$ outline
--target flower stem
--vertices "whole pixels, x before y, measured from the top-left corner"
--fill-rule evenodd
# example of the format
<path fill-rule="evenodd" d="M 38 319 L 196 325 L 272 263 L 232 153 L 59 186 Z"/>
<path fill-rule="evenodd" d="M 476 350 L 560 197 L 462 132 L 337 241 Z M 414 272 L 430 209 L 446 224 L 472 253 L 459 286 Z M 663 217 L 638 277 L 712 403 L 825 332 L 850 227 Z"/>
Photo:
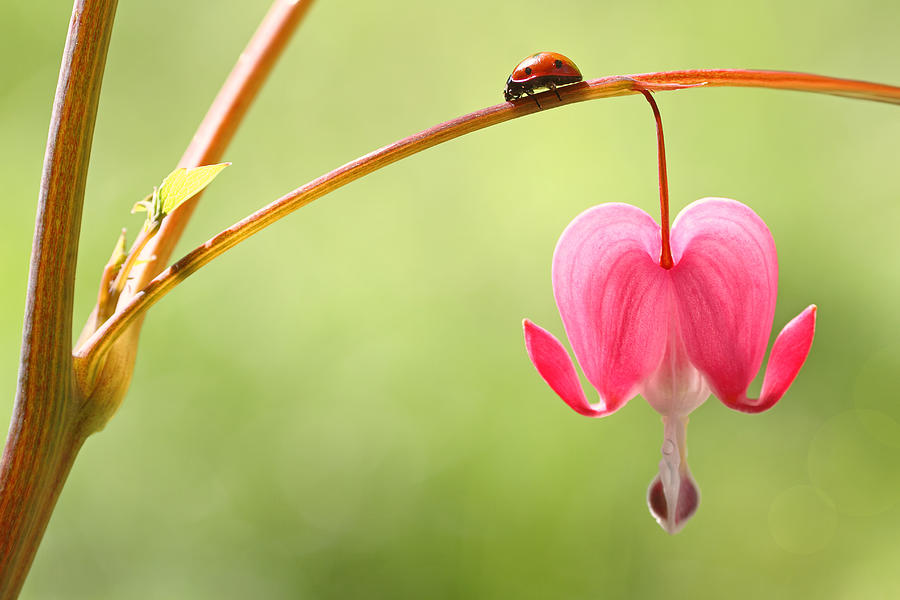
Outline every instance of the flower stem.
<path fill-rule="evenodd" d="M 93 371 L 116 339 L 151 306 L 191 274 L 229 249 L 278 220 L 322 196 L 383 167 L 439 144 L 490 126 L 540 111 L 532 102 L 507 103 L 485 108 L 420 132 L 358 158 L 290 192 L 213 237 L 162 272 L 145 286 L 137 286 L 138 292 L 125 303 L 121 302 L 117 312 L 75 350 L 76 369 Z M 606 77 L 557 88 L 562 101 L 549 102 L 552 92 L 540 94 L 548 99 L 546 110 L 577 102 L 640 93 L 639 88 L 658 91 L 717 86 L 763 87 L 830 94 L 900 105 L 900 87 L 810 74 L 773 71 L 727 70 L 691 70 Z"/>
<path fill-rule="evenodd" d="M 644 96 L 651 106 L 656 123 L 658 150 L 659 189 L 660 201 L 661 249 L 660 266 L 665 269 L 671 269 L 674 265 L 669 242 L 670 231 L 669 200 L 664 138 L 660 112 L 656 103 L 649 91 L 640 87 L 635 88 Z"/>
<path fill-rule="evenodd" d="M 127 336 L 116 335 L 109 345 L 91 361 L 78 360 L 77 354 L 82 346 L 110 316 L 133 302 L 135 297 L 165 266 L 199 199 L 200 193 L 167 215 L 155 235 L 142 237 L 132 248 L 128 258 L 130 265 L 123 265 L 121 283 L 127 282 L 116 299 L 110 292 L 98 294 L 105 305 L 97 304 L 75 345 L 75 387 L 95 405 L 103 407 L 103 416 L 93 420 L 92 430 L 99 430 L 115 411 L 125 394 L 133 371 L 142 319 L 129 320 L 130 330 Z M 270 8 L 225 81 L 179 162 L 179 166 L 189 168 L 218 162 L 271 71 L 314 0 L 273 0 Z"/>
<path fill-rule="evenodd" d="M 306 15 L 314 0 L 274 0 L 271 6 L 214 100 L 179 162 L 178 167 L 190 168 L 220 162 L 223 154 L 248 110 L 295 31 Z M 166 217 L 157 235 L 153 236 L 141 254 L 141 263 L 133 270 L 132 277 L 135 291 L 142 289 L 166 265 L 200 198 L 202 192 L 181 205 Z M 121 296 L 127 301 L 132 296 L 127 289 Z"/>

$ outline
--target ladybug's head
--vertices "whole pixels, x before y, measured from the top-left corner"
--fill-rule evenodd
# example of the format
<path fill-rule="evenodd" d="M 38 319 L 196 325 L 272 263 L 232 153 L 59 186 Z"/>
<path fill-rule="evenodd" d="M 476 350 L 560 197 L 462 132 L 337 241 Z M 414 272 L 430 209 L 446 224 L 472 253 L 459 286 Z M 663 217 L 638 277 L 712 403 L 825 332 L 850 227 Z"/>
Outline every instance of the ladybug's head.
<path fill-rule="evenodd" d="M 508 78 L 504 92 L 504 97 L 507 102 L 518 98 L 522 96 L 530 86 L 514 80 L 512 75 Z"/>

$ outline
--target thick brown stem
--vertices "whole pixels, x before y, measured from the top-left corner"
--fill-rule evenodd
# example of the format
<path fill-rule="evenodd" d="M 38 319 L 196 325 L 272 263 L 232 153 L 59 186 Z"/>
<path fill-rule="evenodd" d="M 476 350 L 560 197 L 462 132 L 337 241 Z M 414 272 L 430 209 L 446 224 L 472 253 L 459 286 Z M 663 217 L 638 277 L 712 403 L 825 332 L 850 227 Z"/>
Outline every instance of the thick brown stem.
<path fill-rule="evenodd" d="M 82 405 L 74 390 L 71 350 L 74 279 L 85 182 L 101 84 L 117 0 L 76 0 L 72 15 L 54 104 L 44 164 L 30 268 L 17 394 L 6 444 L 0 466 L 0 600 L 15 598 L 22 586 L 66 476 L 83 441 L 81 425 Z"/>

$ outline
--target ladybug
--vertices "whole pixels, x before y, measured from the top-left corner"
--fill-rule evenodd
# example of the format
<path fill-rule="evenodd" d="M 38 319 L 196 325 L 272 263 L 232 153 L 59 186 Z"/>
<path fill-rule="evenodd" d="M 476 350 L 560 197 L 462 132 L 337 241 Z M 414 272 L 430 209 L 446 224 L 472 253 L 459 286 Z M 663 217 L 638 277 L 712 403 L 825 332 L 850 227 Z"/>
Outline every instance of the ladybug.
<path fill-rule="evenodd" d="M 551 88 L 561 100 L 556 90 L 557 86 L 565 85 L 582 81 L 582 74 L 572 60 L 558 53 L 552 52 L 539 52 L 521 61 L 515 68 L 507 81 L 504 96 L 507 102 L 525 95 L 532 97 L 541 109 L 540 103 L 534 96 L 534 88 Z"/>

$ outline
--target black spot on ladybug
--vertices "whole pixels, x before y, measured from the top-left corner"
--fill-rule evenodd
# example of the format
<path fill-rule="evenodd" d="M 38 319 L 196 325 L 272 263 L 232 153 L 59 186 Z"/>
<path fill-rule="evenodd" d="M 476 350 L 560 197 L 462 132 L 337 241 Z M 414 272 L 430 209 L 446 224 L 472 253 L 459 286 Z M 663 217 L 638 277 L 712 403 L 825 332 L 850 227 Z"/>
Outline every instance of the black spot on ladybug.
<path fill-rule="evenodd" d="M 526 75 L 530 75 L 532 74 L 532 70 L 531 67 L 526 67 L 525 71 Z"/>
<path fill-rule="evenodd" d="M 554 64 L 555 68 L 560 69 L 563 65 L 562 61 L 557 59 L 557 60 L 554 61 Z"/>

